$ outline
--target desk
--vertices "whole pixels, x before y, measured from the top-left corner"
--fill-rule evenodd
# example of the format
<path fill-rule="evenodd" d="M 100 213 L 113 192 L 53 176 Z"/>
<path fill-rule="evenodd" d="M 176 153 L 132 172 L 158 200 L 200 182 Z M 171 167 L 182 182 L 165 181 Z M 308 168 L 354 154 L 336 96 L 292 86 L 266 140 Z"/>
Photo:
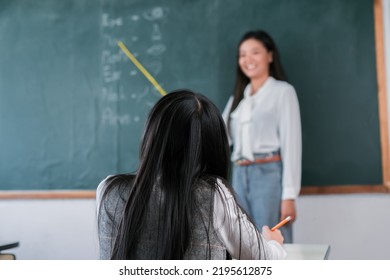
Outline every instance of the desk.
<path fill-rule="evenodd" d="M 8 243 L 1 241 L 0 242 L 0 252 L 6 250 L 18 247 L 19 246 L 19 242 L 6 242 Z"/>
<path fill-rule="evenodd" d="M 286 260 L 324 260 L 328 259 L 329 254 L 330 250 L 330 246 L 329 245 L 319 244 L 285 244 L 282 246 L 286 249 L 287 253 L 287 257 Z"/>

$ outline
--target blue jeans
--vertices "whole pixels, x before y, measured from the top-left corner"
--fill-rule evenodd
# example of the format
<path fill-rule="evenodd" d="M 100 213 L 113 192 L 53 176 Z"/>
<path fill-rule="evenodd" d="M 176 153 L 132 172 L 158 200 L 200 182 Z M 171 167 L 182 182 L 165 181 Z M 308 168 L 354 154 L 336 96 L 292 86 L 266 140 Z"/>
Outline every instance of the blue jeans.
<path fill-rule="evenodd" d="M 271 228 L 280 221 L 281 213 L 282 179 L 282 164 L 281 160 L 276 162 L 273 162 L 241 166 L 234 164 L 233 171 L 232 185 L 238 197 L 239 204 L 247 211 L 247 213 L 251 216 L 259 230 L 261 231 L 262 226 L 267 225 Z M 291 223 L 289 223 L 280 228 L 284 237 L 286 243 L 292 243 L 292 227 Z M 258 154 L 255 158 L 269 156 L 269 154 Z"/>

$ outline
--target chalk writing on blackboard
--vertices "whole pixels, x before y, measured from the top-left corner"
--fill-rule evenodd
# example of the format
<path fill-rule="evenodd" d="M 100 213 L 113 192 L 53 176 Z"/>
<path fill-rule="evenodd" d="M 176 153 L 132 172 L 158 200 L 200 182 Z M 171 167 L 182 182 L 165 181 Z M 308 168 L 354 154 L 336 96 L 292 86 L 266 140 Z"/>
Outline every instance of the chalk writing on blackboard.
<path fill-rule="evenodd" d="M 136 112 L 130 111 L 121 112 L 118 105 L 126 101 L 143 107 L 150 108 L 154 105 L 154 101 L 149 97 L 153 95 L 156 99 L 161 97 L 158 91 L 145 80 L 145 85 L 140 87 L 139 80 L 140 71 L 131 64 L 126 56 L 118 47 L 117 41 L 125 42 L 128 47 L 132 50 L 133 55 L 144 62 L 143 66 L 155 77 L 163 71 L 164 67 L 162 58 L 167 49 L 164 39 L 164 35 L 161 26 L 162 22 L 166 19 L 169 13 L 169 9 L 162 6 L 154 6 L 146 10 L 140 11 L 125 17 L 119 16 L 113 11 L 102 12 L 100 25 L 103 36 L 103 46 L 101 54 L 101 71 L 103 84 L 100 95 L 100 103 L 101 121 L 102 125 L 115 126 L 129 125 L 140 122 L 141 118 Z M 124 82 L 127 85 L 125 89 L 121 86 Z M 144 30 L 150 30 L 150 33 L 144 33 Z"/>

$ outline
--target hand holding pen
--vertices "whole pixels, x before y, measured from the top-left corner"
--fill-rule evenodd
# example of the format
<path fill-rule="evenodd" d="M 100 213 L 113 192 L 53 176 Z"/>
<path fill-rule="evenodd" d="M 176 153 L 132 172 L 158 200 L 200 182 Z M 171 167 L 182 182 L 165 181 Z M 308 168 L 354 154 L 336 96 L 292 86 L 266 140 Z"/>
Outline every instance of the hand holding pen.
<path fill-rule="evenodd" d="M 284 225 L 291 220 L 291 216 L 289 216 L 283 220 L 276 225 L 271 229 L 267 226 L 263 226 L 262 231 L 263 236 L 267 239 L 270 240 L 274 240 L 281 244 L 283 244 L 284 238 L 281 233 L 278 229 Z"/>

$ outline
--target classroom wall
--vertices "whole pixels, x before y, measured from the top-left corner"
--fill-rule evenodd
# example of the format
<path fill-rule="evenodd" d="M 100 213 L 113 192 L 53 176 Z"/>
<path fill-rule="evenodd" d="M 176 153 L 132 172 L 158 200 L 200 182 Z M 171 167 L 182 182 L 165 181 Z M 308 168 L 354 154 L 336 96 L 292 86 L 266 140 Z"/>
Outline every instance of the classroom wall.
<path fill-rule="evenodd" d="M 301 196 L 298 201 L 298 219 L 294 227 L 295 231 L 295 243 L 313 243 L 328 244 L 331 246 L 330 259 L 339 259 L 343 260 L 348 259 L 354 260 L 367 259 L 386 259 L 390 260 L 390 244 L 388 241 L 390 230 L 390 224 L 388 221 L 388 214 L 390 210 L 390 196 L 387 194 L 350 194 L 346 195 L 325 195 Z"/>
<path fill-rule="evenodd" d="M 390 259 L 390 243 L 388 239 L 390 232 L 390 224 L 387 219 L 390 212 L 390 194 L 340 194 L 338 195 L 308 195 L 302 196 L 297 200 L 298 219 L 295 225 L 295 243 L 318 243 L 331 245 L 330 259 Z M 91 199 L 69 199 L 57 200 L 0 200 L 0 241 L 20 241 L 20 247 L 12 250 L 16 254 L 18 259 L 98 259 L 98 246 L 96 232 L 96 224 L 95 201 Z M 385 36 L 385 42 L 387 74 L 387 92 L 390 93 L 390 1 L 384 0 Z M 390 125 L 390 97 L 388 93 L 389 121 Z"/>
<path fill-rule="evenodd" d="M 20 241 L 20 247 L 10 250 L 15 253 L 18 259 L 94 259 L 98 259 L 98 247 L 96 229 L 95 201 L 92 199 L 61 199 L 49 200 L 0 200 L 0 243 L 3 241 Z"/>

